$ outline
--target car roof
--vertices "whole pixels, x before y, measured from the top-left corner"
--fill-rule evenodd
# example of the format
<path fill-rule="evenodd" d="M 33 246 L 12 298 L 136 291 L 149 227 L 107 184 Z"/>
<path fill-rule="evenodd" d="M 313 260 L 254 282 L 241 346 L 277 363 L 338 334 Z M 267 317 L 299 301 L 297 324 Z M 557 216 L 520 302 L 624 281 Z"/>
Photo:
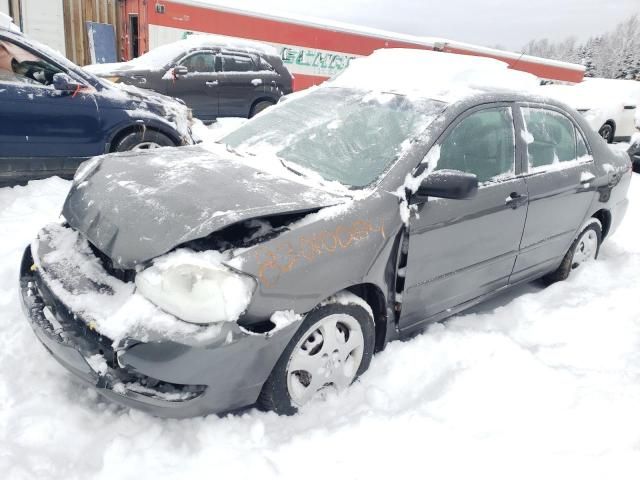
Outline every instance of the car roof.
<path fill-rule="evenodd" d="M 184 46 L 185 50 L 199 48 L 217 48 L 242 52 L 269 55 L 278 55 L 277 49 L 268 44 L 239 38 L 210 34 L 192 34 L 186 38 L 175 42 L 176 46 Z"/>

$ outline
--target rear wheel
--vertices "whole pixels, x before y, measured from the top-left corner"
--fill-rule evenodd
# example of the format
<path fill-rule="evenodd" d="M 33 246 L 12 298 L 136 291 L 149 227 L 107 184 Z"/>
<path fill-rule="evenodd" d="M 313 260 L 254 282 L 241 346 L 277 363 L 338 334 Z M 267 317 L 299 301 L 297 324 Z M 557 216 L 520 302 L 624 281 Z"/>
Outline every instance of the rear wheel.
<path fill-rule="evenodd" d="M 346 389 L 354 380 L 368 369 L 373 355 L 375 340 L 375 332 L 373 320 L 370 313 L 360 305 L 354 303 L 346 305 L 334 303 L 317 308 L 309 313 L 281 356 L 263 387 L 258 402 L 260 408 L 287 415 L 296 413 L 298 408 L 306 404 L 312 399 L 332 391 L 340 391 Z"/>
<path fill-rule="evenodd" d="M 602 226 L 599 220 L 592 218 L 588 224 L 583 229 L 566 254 L 559 268 L 554 272 L 544 277 L 544 281 L 548 284 L 567 279 L 572 271 L 579 268 L 584 264 L 597 258 L 602 240 Z"/>
<path fill-rule="evenodd" d="M 612 143 L 614 139 L 615 130 L 612 124 L 608 123 L 605 123 L 600 129 L 598 133 L 607 143 Z"/>
<path fill-rule="evenodd" d="M 259 101 L 252 107 L 250 113 L 249 118 L 253 117 L 264 110 L 270 106 L 272 106 L 274 103 L 270 101 Z"/>
<path fill-rule="evenodd" d="M 146 150 L 170 146 L 175 146 L 175 143 L 167 136 L 157 131 L 145 129 L 147 130 L 144 130 L 132 132 L 126 135 L 117 142 L 114 148 L 114 151 L 119 152 L 141 150 Z"/>

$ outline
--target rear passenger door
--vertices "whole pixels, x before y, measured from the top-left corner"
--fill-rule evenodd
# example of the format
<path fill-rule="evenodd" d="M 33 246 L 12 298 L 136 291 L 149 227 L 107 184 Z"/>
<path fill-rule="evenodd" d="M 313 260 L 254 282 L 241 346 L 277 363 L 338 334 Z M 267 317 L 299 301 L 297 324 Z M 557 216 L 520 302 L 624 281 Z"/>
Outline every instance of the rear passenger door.
<path fill-rule="evenodd" d="M 256 91 L 264 90 L 265 74 L 257 63 L 257 59 L 247 54 L 226 52 L 222 51 L 221 56 L 223 74 L 220 81 L 220 116 L 235 117 L 249 117 L 251 107 L 256 95 Z"/>
<path fill-rule="evenodd" d="M 523 235 L 520 254 L 517 259 L 512 278 L 513 282 L 540 273 L 544 273 L 560 263 L 584 221 L 596 193 L 592 185 L 594 163 L 583 134 L 574 122 L 563 112 L 550 106 L 529 104 L 518 107 L 525 124 L 519 140 L 525 144 L 525 176 L 529 197 L 529 206 L 525 230 Z"/>

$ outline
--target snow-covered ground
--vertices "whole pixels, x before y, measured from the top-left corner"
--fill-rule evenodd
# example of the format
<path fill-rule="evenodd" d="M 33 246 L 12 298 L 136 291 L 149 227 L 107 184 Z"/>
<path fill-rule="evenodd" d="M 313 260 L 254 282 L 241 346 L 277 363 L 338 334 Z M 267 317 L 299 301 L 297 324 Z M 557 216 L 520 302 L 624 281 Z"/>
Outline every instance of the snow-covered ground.
<path fill-rule="evenodd" d="M 163 420 L 111 405 L 77 382 L 39 345 L 19 307 L 17 277 L 20 254 L 40 226 L 56 218 L 70 183 L 54 178 L 23 186 L 0 190 L 0 479 L 87 479 L 296 478 L 375 479 L 379 478 L 636 479 L 640 477 L 640 178 L 635 176 L 630 194 L 632 203 L 624 225 L 602 248 L 600 260 L 577 272 L 570 280 L 545 289 L 536 284 L 524 286 L 464 315 L 431 327 L 423 334 L 405 343 L 395 342 L 374 359 L 370 370 L 347 393 L 310 405 L 299 414 L 289 418 L 253 411 L 237 416 Z M 232 364 L 212 367 L 233 369 Z"/>

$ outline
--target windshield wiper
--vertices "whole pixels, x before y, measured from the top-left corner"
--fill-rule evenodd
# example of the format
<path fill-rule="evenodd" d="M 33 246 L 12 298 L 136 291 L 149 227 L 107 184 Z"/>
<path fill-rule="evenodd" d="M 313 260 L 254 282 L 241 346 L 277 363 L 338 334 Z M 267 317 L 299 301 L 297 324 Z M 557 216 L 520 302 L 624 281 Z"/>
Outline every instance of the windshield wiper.
<path fill-rule="evenodd" d="M 224 146 L 227 151 L 236 155 L 244 157 L 245 155 L 236 149 L 227 144 L 223 142 L 219 140 L 214 142 L 213 143 Z"/>
<path fill-rule="evenodd" d="M 305 177 L 308 176 L 299 171 L 293 168 L 283 159 L 279 157 L 278 158 L 278 159 L 283 166 L 290 171 L 299 176 Z"/>

